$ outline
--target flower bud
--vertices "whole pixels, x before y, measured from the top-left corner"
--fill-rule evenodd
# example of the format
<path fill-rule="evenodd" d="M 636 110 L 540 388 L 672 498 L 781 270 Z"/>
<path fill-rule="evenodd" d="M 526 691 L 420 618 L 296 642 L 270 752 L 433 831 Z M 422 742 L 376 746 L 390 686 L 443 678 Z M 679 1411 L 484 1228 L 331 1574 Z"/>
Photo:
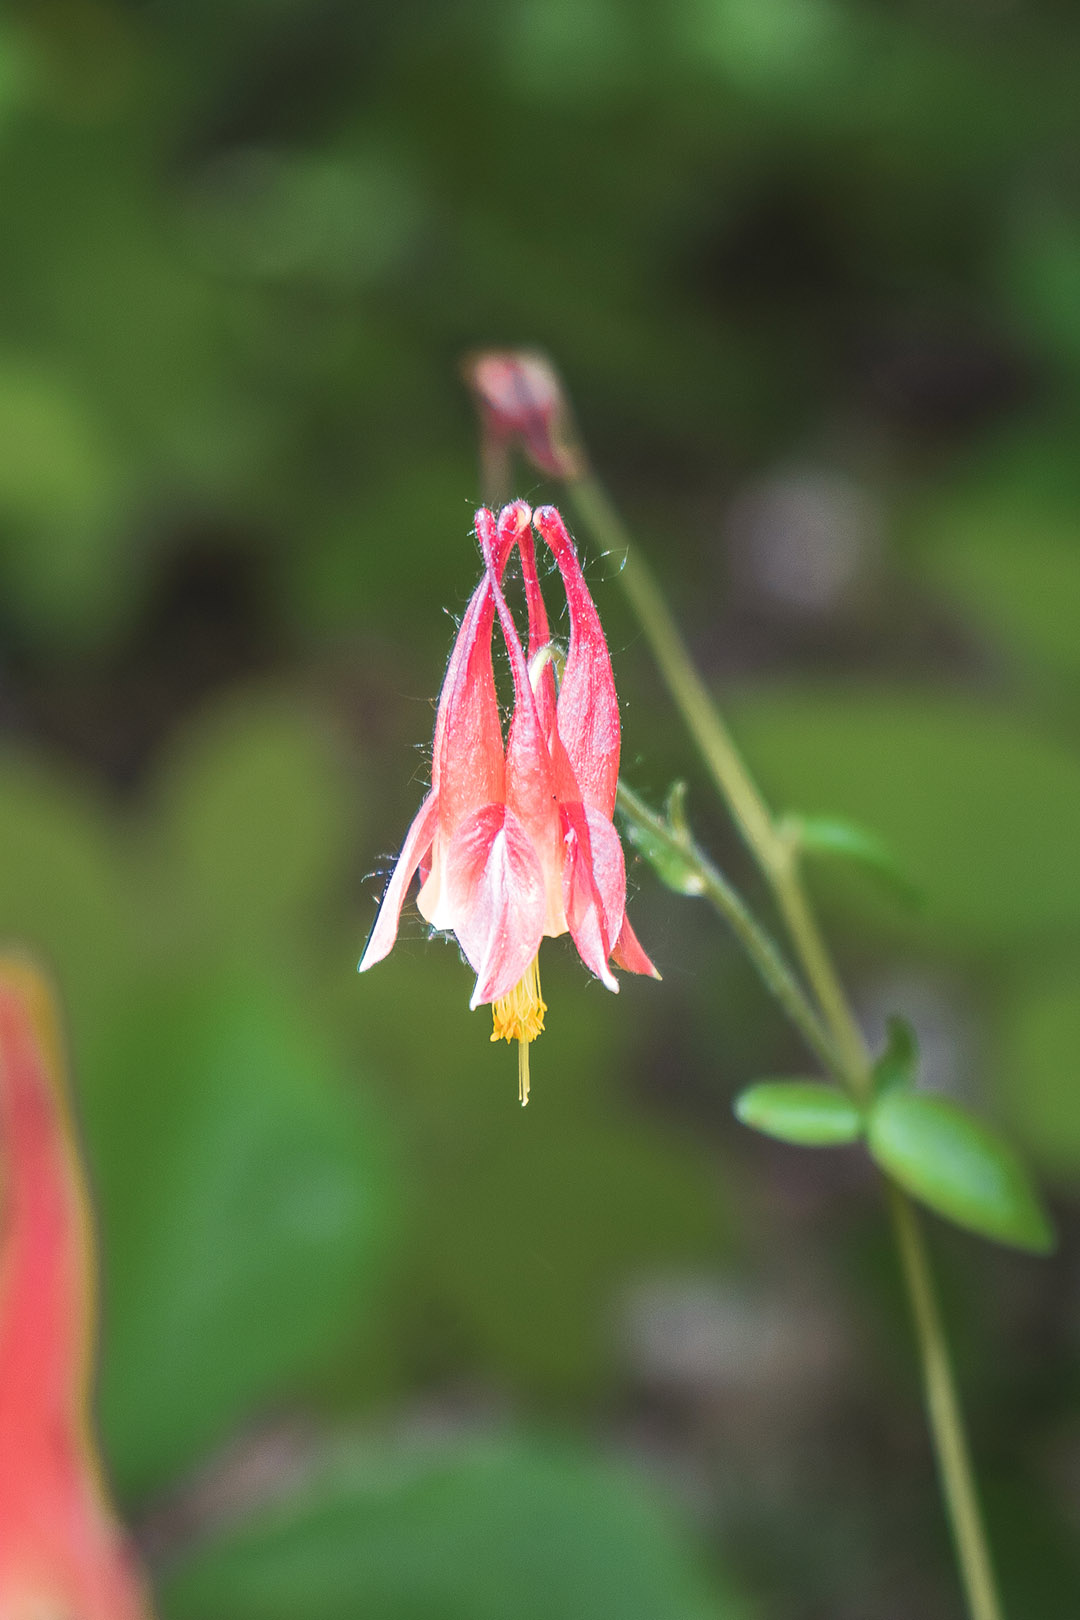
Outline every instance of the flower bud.
<path fill-rule="evenodd" d="M 532 351 L 485 351 L 468 357 L 462 370 L 479 408 L 482 432 L 482 456 L 485 474 L 494 491 L 501 492 L 508 483 L 510 450 L 518 447 L 539 471 L 560 479 L 574 480 L 584 475 L 584 456 L 573 435 L 570 415 L 559 376 L 546 357 Z"/>

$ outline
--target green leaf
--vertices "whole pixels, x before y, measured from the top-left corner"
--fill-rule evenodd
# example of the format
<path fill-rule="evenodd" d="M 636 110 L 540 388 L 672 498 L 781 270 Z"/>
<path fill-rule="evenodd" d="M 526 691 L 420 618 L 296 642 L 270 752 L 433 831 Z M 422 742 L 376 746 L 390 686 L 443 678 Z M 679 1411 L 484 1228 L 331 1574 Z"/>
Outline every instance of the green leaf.
<path fill-rule="evenodd" d="M 910 1086 L 915 1080 L 918 1062 L 917 1040 L 912 1026 L 902 1017 L 893 1016 L 888 1019 L 886 1048 L 874 1064 L 873 1075 L 873 1087 L 875 1096 L 880 1098 L 898 1086 Z"/>
<path fill-rule="evenodd" d="M 15 112 L 32 82 L 32 69 L 29 50 L 6 18 L 0 21 L 0 130 L 5 128 L 11 116 Z"/>
<path fill-rule="evenodd" d="M 896 853 L 885 839 L 855 822 L 835 817 L 792 815 L 784 818 L 783 828 L 792 836 L 801 852 L 813 856 L 819 855 L 847 860 L 870 872 L 908 905 L 917 905 L 922 899 L 921 892 L 904 871 Z"/>
<path fill-rule="evenodd" d="M 853 1142 L 862 1134 L 863 1120 L 859 1110 L 841 1090 L 823 1083 L 799 1080 L 770 1080 L 754 1084 L 739 1095 L 733 1105 L 736 1117 L 747 1126 L 783 1141 L 804 1146 L 832 1146 Z"/>
<path fill-rule="evenodd" d="M 637 822 L 627 821 L 627 833 L 631 843 L 650 865 L 660 879 L 669 889 L 686 896 L 700 896 L 704 891 L 704 883 L 696 865 L 664 841 L 653 835 L 649 828 Z"/>
<path fill-rule="evenodd" d="M 1037 475 L 1015 485 L 985 475 L 972 487 L 935 503 L 920 539 L 920 557 L 928 577 L 984 633 L 1009 654 L 1073 680 L 1080 671 L 1080 548 L 1077 543 L 1074 499 L 1042 494 L 1042 480 Z"/>
<path fill-rule="evenodd" d="M 6 449 L 0 464 L 0 520 L 7 550 L 2 561 L 5 592 L 35 630 L 58 639 L 63 646 L 93 638 L 101 626 L 111 626 L 126 607 L 139 573 L 135 559 L 129 556 L 124 510 L 131 497 L 120 453 L 111 441 L 93 402 L 62 369 L 0 353 L 0 441 Z"/>
<path fill-rule="evenodd" d="M 317 1031 L 309 1028 L 282 985 L 230 979 L 219 972 L 212 984 L 167 990 L 132 985 L 132 1013 L 117 1027 L 111 1062 L 112 1093 L 98 1096 L 88 1124 L 101 1214 L 105 1285 L 101 1410 L 107 1449 L 120 1489 L 129 1497 L 159 1486 L 265 1404 L 319 1371 L 364 1321 L 387 1251 L 393 1190 L 379 1133 Z"/>
<path fill-rule="evenodd" d="M 1075 1188 L 1080 1178 L 1080 957 L 1073 954 L 1050 971 L 1043 965 L 1024 977 L 1003 1000 L 999 1010 L 999 1025 L 990 1051 L 995 1065 L 995 1092 L 1023 1146 L 1038 1166 L 1056 1179 Z"/>
<path fill-rule="evenodd" d="M 1076 860 L 1080 759 L 1053 733 L 984 702 L 919 691 L 902 692 L 851 685 L 757 696 L 733 705 L 736 736 L 774 803 L 841 803 L 854 819 L 881 830 L 908 870 L 919 872 L 927 894 L 918 929 L 943 945 L 981 951 L 1029 946 L 1033 940 L 1080 928 L 1080 861 Z M 894 935 L 902 925 L 893 907 L 879 922 Z M 857 909 L 864 928 L 868 907 L 860 895 Z"/>
<path fill-rule="evenodd" d="M 665 800 L 665 813 L 668 823 L 675 834 L 687 840 L 691 837 L 686 811 L 686 803 L 688 792 L 688 783 L 682 779 L 678 779 L 671 784 Z"/>
<path fill-rule="evenodd" d="M 441 1445 L 409 1446 L 345 1459 L 308 1482 L 298 1498 L 283 1502 L 189 1557 L 165 1580 L 160 1598 L 164 1620 L 352 1620 L 364 1613 L 390 1620 L 650 1620 L 739 1620 L 748 1612 L 733 1596 L 722 1595 L 698 1556 L 641 1484 L 570 1449 L 510 1439 L 463 1440 Z"/>
<path fill-rule="evenodd" d="M 338 884 L 356 836 L 357 816 L 347 776 L 317 713 L 271 689 L 245 693 L 206 712 L 186 731 L 172 752 L 157 788 L 166 827 L 166 847 L 186 903 L 197 908 L 203 922 L 219 940 L 239 947 L 244 956 L 292 942 Z"/>
<path fill-rule="evenodd" d="M 105 797 L 90 780 L 17 749 L 0 751 L 0 924 L 7 939 L 21 941 L 56 972 L 71 1033 L 75 1082 L 82 1093 L 96 1048 L 117 1010 L 127 1005 L 139 937 L 132 923 L 133 903 L 117 827 Z"/>
<path fill-rule="evenodd" d="M 1027 1172 L 1009 1144 L 989 1126 L 946 1098 L 894 1088 L 875 1105 L 869 1121 L 868 1144 L 872 1157 L 898 1185 L 940 1215 L 980 1235 L 1019 1248 L 1043 1254 L 1053 1249 L 1055 1238 L 1050 1219 Z"/>

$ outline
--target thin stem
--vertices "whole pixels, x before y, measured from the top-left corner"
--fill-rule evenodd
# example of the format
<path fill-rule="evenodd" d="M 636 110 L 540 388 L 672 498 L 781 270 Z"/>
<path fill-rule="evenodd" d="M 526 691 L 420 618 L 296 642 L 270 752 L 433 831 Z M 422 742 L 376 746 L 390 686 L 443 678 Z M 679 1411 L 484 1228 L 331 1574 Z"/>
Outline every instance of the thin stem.
<path fill-rule="evenodd" d="M 826 1068 L 836 1074 L 842 1070 L 828 1033 L 769 933 L 760 925 L 738 893 L 692 838 L 677 833 L 620 780 L 616 805 L 630 824 L 644 831 L 653 845 L 660 845 L 694 872 L 700 886 L 697 890 L 730 926 L 766 985 Z"/>
<path fill-rule="evenodd" d="M 863 1037 L 850 1010 L 829 951 L 808 901 L 796 864 L 795 852 L 791 851 L 787 861 L 773 869 L 773 891 L 797 953 L 820 1005 L 841 1058 L 847 1084 L 859 1100 L 867 1100 L 871 1088 L 871 1066 Z"/>
<path fill-rule="evenodd" d="M 916 1320 L 926 1402 L 936 1440 L 937 1459 L 972 1620 L 1004 1620 L 975 1489 L 973 1470 L 921 1226 L 912 1204 L 891 1182 L 888 1187 L 892 1223 Z"/>
<path fill-rule="evenodd" d="M 602 486 L 592 475 L 567 486 L 575 511 L 603 549 L 626 552 L 619 578 L 672 696 L 751 849 L 768 867 L 778 857 L 777 840 L 770 816 L 690 656 L 655 579 L 639 551 L 631 548 L 629 535 Z"/>
<path fill-rule="evenodd" d="M 590 475 L 566 485 L 576 512 L 602 549 L 628 551 L 620 578 L 670 692 L 741 831 L 771 886 L 841 1064 L 842 1078 L 856 1098 L 865 1098 L 870 1088 L 870 1056 L 803 888 L 795 851 L 777 827 L 693 663 L 656 582 L 639 553 L 630 553 L 628 533 L 599 483 Z M 924 1378 L 928 1419 L 971 1620 L 1003 1620 L 946 1340 L 933 1293 L 928 1259 L 916 1211 L 902 1191 L 887 1180 L 892 1220 L 915 1326 Z"/>

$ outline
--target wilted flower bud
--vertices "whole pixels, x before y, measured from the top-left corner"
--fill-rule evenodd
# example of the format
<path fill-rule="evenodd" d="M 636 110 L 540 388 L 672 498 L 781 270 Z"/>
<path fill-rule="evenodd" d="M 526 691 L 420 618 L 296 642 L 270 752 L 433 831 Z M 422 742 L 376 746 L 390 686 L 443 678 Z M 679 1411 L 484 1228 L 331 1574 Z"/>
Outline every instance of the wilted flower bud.
<path fill-rule="evenodd" d="M 494 494 L 504 492 L 509 480 L 509 453 L 516 445 L 540 471 L 559 479 L 576 479 L 584 474 L 584 457 L 572 434 L 570 415 L 559 376 L 546 357 L 531 351 L 486 351 L 467 358 L 462 371 L 477 401 L 481 417 L 483 469 Z"/>

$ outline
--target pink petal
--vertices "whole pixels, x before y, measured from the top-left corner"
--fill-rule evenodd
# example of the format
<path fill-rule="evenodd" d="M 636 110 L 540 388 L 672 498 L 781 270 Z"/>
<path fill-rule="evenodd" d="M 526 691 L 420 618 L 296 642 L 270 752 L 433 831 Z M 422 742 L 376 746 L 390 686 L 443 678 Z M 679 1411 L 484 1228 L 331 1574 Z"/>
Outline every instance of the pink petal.
<path fill-rule="evenodd" d="M 506 789 L 502 732 L 492 666 L 491 647 L 494 607 L 487 570 L 469 602 L 450 655 L 437 712 L 433 748 L 432 789 L 413 822 L 386 891 L 359 968 L 363 972 L 388 955 L 396 938 L 401 909 L 413 873 L 420 867 L 424 887 L 419 901 L 425 915 L 439 926 L 446 926 L 440 914 L 441 854 L 461 819 L 479 804 L 502 801 Z M 519 528 L 528 528 L 530 509 L 522 502 L 511 523 L 497 523 L 487 508 L 476 513 L 477 535 L 497 577 L 501 576 Z"/>
<path fill-rule="evenodd" d="M 124 1537 L 105 1498 L 89 1420 L 94 1308 L 93 1251 L 87 1192 L 69 1118 L 50 991 L 43 978 L 22 960 L 0 959 L 0 1143 L 2 1150 L 3 1225 L 0 1229 L 0 1616 L 72 1615 L 81 1620 L 146 1620 L 150 1609 Z"/>
<path fill-rule="evenodd" d="M 445 838 L 451 837 L 459 820 L 483 803 L 502 801 L 504 793 L 504 760 L 502 731 L 492 665 L 491 638 L 495 608 L 486 576 L 474 592 L 464 615 L 446 673 L 438 707 L 432 765 L 432 786 L 439 802 L 439 826 Z"/>
<path fill-rule="evenodd" d="M 510 553 L 522 534 L 528 530 L 531 522 L 531 509 L 525 501 L 517 500 L 501 508 L 497 521 L 487 508 L 478 509 L 475 515 L 474 526 L 485 561 L 490 557 L 496 578 L 501 581 Z"/>
<path fill-rule="evenodd" d="M 533 520 L 556 559 L 566 592 L 571 626 L 569 654 L 558 697 L 557 716 L 558 729 L 586 803 L 610 819 L 614 811 L 620 755 L 620 726 L 617 697 L 606 641 L 597 610 L 588 591 L 574 545 L 558 511 L 550 506 L 537 510 Z"/>
<path fill-rule="evenodd" d="M 465 954 L 478 976 L 470 1006 L 491 1002 L 508 993 L 523 976 L 537 952 L 543 933 L 546 909 L 544 874 L 531 840 L 519 821 L 504 805 L 491 804 L 471 814 L 458 828 L 446 854 L 445 889 L 454 917 L 453 929 Z"/>
<path fill-rule="evenodd" d="M 652 977 L 659 980 L 661 975 L 643 949 L 626 915 L 617 941 L 612 953 L 612 959 L 616 965 L 627 971 Z"/>
<path fill-rule="evenodd" d="M 502 801 L 505 790 L 503 737 L 492 664 L 491 642 L 494 614 L 489 575 L 486 571 L 467 607 L 450 658 L 439 701 L 433 748 L 432 785 L 439 797 L 439 828 L 443 840 L 449 840 L 461 818 L 482 804 Z M 521 503 L 504 511 L 498 525 L 490 511 L 482 507 L 474 516 L 477 536 L 495 579 L 500 579 L 516 537 L 515 525 L 527 526 L 531 515 L 527 505 Z"/>
<path fill-rule="evenodd" d="M 513 679 L 515 700 L 506 753 L 506 804 L 530 837 L 544 871 L 552 929 L 562 926 L 559 873 L 561 866 L 561 832 L 556 785 L 545 732 L 541 720 L 516 626 L 493 570 L 489 565 L 489 583 L 496 605 Z M 500 518 L 500 524 L 512 509 L 507 508 Z"/>
<path fill-rule="evenodd" d="M 552 640 L 544 601 L 538 577 L 535 552 L 531 529 L 527 528 L 517 537 L 526 595 L 529 629 L 528 658 L 530 663 Z M 554 727 L 556 712 L 556 688 L 553 664 L 548 660 L 544 665 L 535 689 L 537 709 L 544 736 L 550 739 Z"/>
<path fill-rule="evenodd" d="M 437 755 L 446 720 L 443 696 L 447 691 L 454 689 L 459 678 L 460 666 L 475 635 L 475 626 L 469 617 L 486 592 L 486 576 L 474 592 L 462 621 L 449 658 L 443 683 L 436 723 L 433 752 Z M 486 507 L 475 512 L 474 528 L 485 557 L 491 551 L 500 580 L 513 544 L 512 539 L 504 543 L 498 535 L 494 516 Z"/>
<path fill-rule="evenodd" d="M 624 924 L 626 888 L 625 865 L 621 843 L 612 823 L 589 806 L 565 805 L 563 811 L 566 824 L 566 864 L 564 870 L 564 902 L 570 932 L 585 964 L 613 993 L 619 987 L 607 963 L 614 941 L 619 938 Z"/>
<path fill-rule="evenodd" d="M 385 891 L 376 920 L 357 971 L 365 971 L 387 956 L 396 940 L 401 910 L 412 877 L 429 855 L 438 819 L 438 797 L 433 790 L 424 800 L 408 831 L 405 842 Z"/>

